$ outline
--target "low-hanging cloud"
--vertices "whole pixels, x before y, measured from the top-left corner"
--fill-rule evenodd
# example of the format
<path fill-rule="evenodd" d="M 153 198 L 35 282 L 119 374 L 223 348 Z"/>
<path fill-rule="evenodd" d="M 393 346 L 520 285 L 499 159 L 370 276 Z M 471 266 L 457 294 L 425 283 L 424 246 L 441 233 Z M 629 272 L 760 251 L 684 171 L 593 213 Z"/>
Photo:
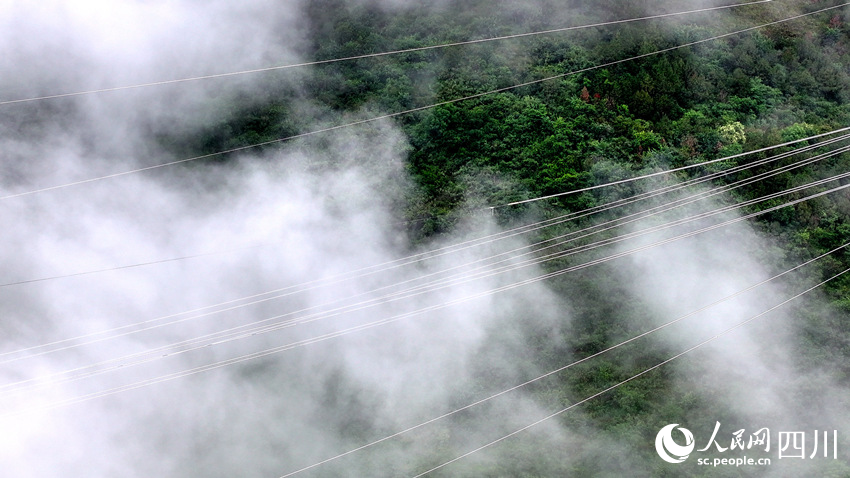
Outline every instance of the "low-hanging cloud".
<path fill-rule="evenodd" d="M 769 428 L 775 441 L 781 431 L 806 431 L 810 454 L 816 430 L 845 430 L 849 424 L 846 418 L 846 388 L 835 381 L 834 364 L 826 360 L 817 369 L 807 366 L 801 354 L 804 313 L 831 314 L 818 303 L 824 298 L 802 297 L 727 333 L 729 329 L 762 313 L 815 284 L 810 265 L 804 276 L 793 275 L 769 282 L 710 308 L 660 332 L 652 340 L 672 355 L 713 337 L 711 342 L 670 365 L 675 389 L 688 391 L 717 416 L 706 416 L 707 409 L 685 410 L 685 416 L 669 416 L 670 423 L 682 423 L 694 432 L 699 449 L 707 443 L 717 421 L 722 424 L 716 441 L 728 449 L 735 431 L 745 428 L 746 436 L 764 427 Z M 779 272 L 767 265 L 782 263 L 786 254 L 746 223 L 738 223 L 634 254 L 616 271 L 629 279 L 630 289 L 654 318 L 652 326 L 661 325 L 761 282 Z M 791 476 L 808 473 L 816 474 L 843 469 L 841 464 L 814 460 L 799 464 L 777 459 L 778 443 L 774 442 L 770 456 L 775 466 L 745 471 L 766 476 Z M 685 217 L 721 207 L 715 200 L 705 200 L 675 212 L 675 217 Z M 661 234 L 644 238 L 646 244 L 665 236 Z M 738 213 L 727 213 L 723 219 L 735 219 Z M 728 452 L 724 457 L 740 458 Z M 702 223 L 694 229 L 711 223 Z"/>
<path fill-rule="evenodd" d="M 572 316 L 569 300 L 537 284 L 490 296 L 483 292 L 540 274 L 534 268 L 453 285 L 397 301 L 379 297 L 445 268 L 474 269 L 466 264 L 525 244 L 517 238 L 345 281 L 333 278 L 421 251 L 411 246 L 398 207 L 417 194 L 405 171 L 406 138 L 392 123 L 383 122 L 265 151 L 231 156 L 227 162 L 178 166 L 0 201 L 2 284 L 70 274 L 55 280 L 0 287 L 0 353 L 112 329 L 286 287 L 326 280 L 314 287 L 273 300 L 33 358 L 0 364 L 0 385 L 46 376 L 301 310 L 276 322 L 371 299 L 379 303 L 367 308 L 208 347 L 21 394 L 0 393 L 5 410 L 36 407 L 119 387 L 389 318 L 400 320 L 261 358 L 47 411 L 0 418 L 0 467 L 10 476 L 279 476 L 404 429 L 546 372 L 527 356 L 530 345 L 562 349 Z M 62 2 L 0 2 L 0 72 L 2 100 L 88 90 L 297 62 L 308 41 L 302 1 L 188 2 L 92 2 L 71 8 Z M 0 106 L 0 197 L 177 159 L 161 138 L 189 136 L 228 116 L 233 98 L 259 99 L 279 90 L 295 96 L 292 108 L 322 110 L 300 91 L 310 72 L 291 71 Z M 660 316 L 674 317 L 765 277 L 760 261 L 750 258 L 761 242 L 755 232 L 744 227 L 644 253 L 618 271 Z M 473 410 L 313 470 L 313 476 L 399 476 L 420 472 L 543 417 L 568 402 L 562 396 L 518 391 Z M 688 386 L 687 373 L 708 373 L 695 389 L 755 422 L 798 412 L 798 403 L 780 405 L 771 397 L 801 393 L 817 385 L 823 392 L 822 408 L 843 391 L 820 378 L 794 376 L 790 347 L 781 334 L 770 336 L 775 347 L 765 352 L 762 337 L 744 331 L 699 356 L 717 367 L 676 368 Z M 650 466 L 573 410 L 570 427 L 553 420 L 526 433 L 518 446 L 483 451 L 446 472 L 474 476 L 481 470 L 514 466 L 548 476 L 575 473 L 571 460 L 627 470 Z M 697 319 L 691 330 L 705 334 L 761 310 L 764 300 L 783 297 L 786 291 L 772 286 L 763 294 L 742 299 Z M 471 216 L 454 235 L 426 245 L 432 249 L 498 230 L 490 216 Z M 673 333 L 657 341 L 673 349 L 694 336 Z M 190 258 L 85 275 L 76 273 L 183 257 Z M 354 120 L 377 115 L 376 110 L 351 113 Z M 756 375 L 759 389 L 740 396 Z M 404 7 L 410 2 L 382 2 L 383 6 Z M 540 7 L 518 5 L 539 16 Z M 822 415 L 842 425 L 836 412 Z"/>
<path fill-rule="evenodd" d="M 267 291 L 314 281 L 398 259 L 411 251 L 396 208 L 412 190 L 404 170 L 405 138 L 390 123 L 273 151 L 235 156 L 226 164 L 161 169 L 5 200 L 0 215 L 9 232 L 2 237 L 3 284 L 63 275 L 57 279 L 1 287 L 3 384 L 24 382 L 155 348 L 309 307 L 330 308 L 377 297 L 373 291 L 481 258 L 482 251 L 471 250 L 411 266 L 318 287 L 246 307 L 29 358 L 15 350 L 127 326 Z M 531 271 L 461 284 L 345 314 L 109 371 L 86 378 L 17 392 L 3 389 L 4 410 L 11 412 L 82 397 L 382 319 L 402 316 L 430 306 L 436 310 L 389 324 L 247 362 L 45 411 L 4 417 L 0 466 L 11 476 L 278 476 L 445 412 L 472 396 L 468 389 L 482 369 L 499 378 L 484 391 L 542 372 L 510 361 L 506 351 L 522 351 L 525 329 L 513 322 L 518 315 L 540 330 L 557 329 L 568 319 L 558 308 L 559 299 L 541 286 L 441 307 L 535 273 Z M 73 8 L 56 1 L 31 10 L 13 2 L 3 20 L 17 19 L 0 39 L 2 70 L 18 72 L 1 80 L 5 97 L 22 98 L 294 62 L 299 41 L 298 3 L 255 2 L 237 8 L 228 2 L 104 2 Z M 173 160 L 154 133 L 163 123 L 185 133 L 205 127 L 229 97 L 264 90 L 267 80 L 246 77 L 225 88 L 219 83 L 192 83 L 8 105 L 0 138 L 4 155 L 3 196 Z M 521 391 L 491 407 L 510 419 L 467 427 L 453 422 L 330 467 L 332 474 L 354 476 L 406 474 L 432 464 L 416 457 L 452 457 L 485 439 L 511 431 L 543 411 Z M 90 274 L 79 273 L 186 256 L 191 258 Z M 546 440 L 568 440 L 568 434 L 552 425 Z M 519 247 L 520 241 L 504 241 L 495 251 Z M 479 460 L 492 461 L 498 456 L 482 454 Z"/>

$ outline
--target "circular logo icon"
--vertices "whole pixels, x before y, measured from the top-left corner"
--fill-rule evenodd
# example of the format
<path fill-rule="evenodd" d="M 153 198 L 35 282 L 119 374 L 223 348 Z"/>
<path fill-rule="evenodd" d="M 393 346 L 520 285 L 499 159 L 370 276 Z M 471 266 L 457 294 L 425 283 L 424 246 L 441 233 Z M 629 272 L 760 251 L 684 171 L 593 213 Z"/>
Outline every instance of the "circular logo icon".
<path fill-rule="evenodd" d="M 670 463 L 680 463 L 686 460 L 695 447 L 693 434 L 687 429 L 680 427 L 677 429 L 685 436 L 685 442 L 684 446 L 677 444 L 674 440 L 672 436 L 673 429 L 679 424 L 671 424 L 662 428 L 656 436 L 655 444 L 657 452 L 662 459 Z"/>

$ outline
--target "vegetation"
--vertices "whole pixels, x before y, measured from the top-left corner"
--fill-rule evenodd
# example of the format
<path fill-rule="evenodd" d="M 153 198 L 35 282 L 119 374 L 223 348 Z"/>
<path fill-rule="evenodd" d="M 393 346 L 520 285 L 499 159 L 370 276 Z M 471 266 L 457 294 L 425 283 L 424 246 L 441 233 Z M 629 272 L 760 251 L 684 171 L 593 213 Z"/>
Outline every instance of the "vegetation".
<path fill-rule="evenodd" d="M 780 1 L 733 11 L 619 25 L 466 46 L 414 52 L 315 66 L 303 93 L 327 119 L 360 111 L 397 112 L 551 77 L 557 78 L 396 117 L 410 144 L 407 168 L 416 185 L 413 199 L 399 211 L 413 245 L 452 230 L 459 220 L 479 207 L 554 194 L 654 171 L 694 164 L 850 126 L 850 26 L 845 21 L 846 10 L 837 10 L 577 74 L 571 72 L 791 16 Z M 579 2 L 538 2 L 531 6 L 478 0 L 450 3 L 440 8 L 413 6 L 387 9 L 368 2 L 316 0 L 306 6 L 314 35 L 304 57 L 327 59 L 631 17 L 680 7 L 681 2 L 604 2 L 591 8 Z M 529 344 L 534 364 L 549 371 L 645 330 L 651 311 L 631 292 L 596 272 L 552 280 L 551 287 L 571 298 L 574 319 L 558 347 L 544 340 Z M 659 427 L 699 409 L 708 421 L 730 413 L 682 389 L 672 389 L 670 373 L 660 368 L 584 406 L 588 422 L 569 425 L 626 440 L 650 457 L 654 452 L 651 443 Z M 850 238 L 850 196 L 842 192 L 761 216 L 754 223 L 777 246 L 764 254 L 777 272 L 839 246 Z M 843 386 L 850 386 L 850 276 L 830 283 L 824 293 L 831 304 L 813 312 L 811 303 L 796 310 L 800 317 L 799 368 L 818 368 Z M 294 103 L 284 91 L 232 113 L 185 142 L 202 153 L 248 145 L 310 130 L 313 124 L 294 111 Z M 596 393 L 676 353 L 660 342 L 651 347 L 626 349 L 583 365 L 533 389 L 540 402 L 558 408 Z M 637 191 L 637 186 L 621 186 L 497 211 L 503 225 L 576 211 Z M 846 170 L 846 154 L 729 192 L 728 201 L 756 198 Z M 850 267 L 850 254 L 846 250 L 815 266 L 815 271 L 793 279 L 802 288 Z M 584 455 L 583 461 L 558 464 L 566 475 L 626 474 L 614 460 L 600 472 L 598 461 Z M 680 172 L 668 181 L 681 180 L 766 157 L 766 152 Z M 479 476 L 541 476 L 536 464 L 517 460 L 513 469 L 475 468 Z M 718 186 L 774 167 L 770 165 L 715 180 Z M 661 469 L 627 472 L 632 476 L 664 476 Z M 809 12 L 832 4 L 813 0 L 800 7 Z M 847 476 L 849 468 L 835 465 L 834 476 Z M 688 474 L 717 476 L 693 466 Z M 565 261 L 545 265 L 552 270 L 569 263 Z M 551 237 L 576 225 L 544 233 Z"/>

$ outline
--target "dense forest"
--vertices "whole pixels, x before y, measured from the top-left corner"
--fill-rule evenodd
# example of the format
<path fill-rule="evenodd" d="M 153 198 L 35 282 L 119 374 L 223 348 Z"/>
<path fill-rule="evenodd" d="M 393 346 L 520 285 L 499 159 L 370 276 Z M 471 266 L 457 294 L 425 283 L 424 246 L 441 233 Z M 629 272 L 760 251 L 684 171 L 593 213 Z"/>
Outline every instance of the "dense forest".
<path fill-rule="evenodd" d="M 202 174 L 193 188 L 208 192 L 234 164 L 273 162 L 302 151 L 307 159 L 294 166 L 300 173 L 342 178 L 353 162 L 366 162 L 374 177 L 365 194 L 385 198 L 394 247 L 409 255 L 481 235 L 551 220 L 553 224 L 525 235 L 528 244 L 551 241 L 694 194 L 717 191 L 711 200 L 647 218 L 651 226 L 750 201 L 743 207 L 720 216 L 724 220 L 753 215 L 733 228 L 694 237 L 690 245 L 653 248 L 644 259 L 619 259 L 580 269 L 576 266 L 609 256 L 627 246 L 592 247 L 539 262 L 549 296 L 517 298 L 480 332 L 486 338 L 462 361 L 469 377 L 448 395 L 449 408 L 467 404 L 604 350 L 757 281 L 774 276 L 850 241 L 850 194 L 845 189 L 781 208 L 784 203 L 848 184 L 845 178 L 785 193 L 790 189 L 847 172 L 850 155 L 841 151 L 813 161 L 838 145 L 813 147 L 830 136 L 794 142 L 850 126 L 850 9 L 842 7 L 788 21 L 779 21 L 840 4 L 826 0 L 782 1 L 439 48 L 431 46 L 679 12 L 717 5 L 669 0 L 594 2 L 572 0 L 404 2 L 316 0 L 299 5 L 301 41 L 287 46 L 317 65 L 262 73 L 259 88 L 232 88 L 220 80 L 191 126 L 172 118 L 144 125 L 143 136 L 174 158 L 205 156 L 159 176 L 187 178 Z M 710 352 L 698 351 L 642 375 L 481 453 L 433 472 L 431 476 L 543 477 L 554 476 L 850 476 L 850 393 L 850 275 L 842 275 L 783 307 L 779 318 L 763 317 L 747 325 L 750 338 Z M 304 476 L 412 476 L 502 436 L 481 423 L 513 423 L 511 405 L 488 405 L 452 416 L 383 449 L 381 445 L 304 472 Z M 721 331 L 694 324 L 664 336 L 666 330 L 578 364 L 524 388 L 528 401 L 545 416 L 602 392 Z M 838 459 L 777 460 L 778 441 L 769 454 L 745 453 L 774 459 L 770 467 L 698 466 L 696 457 L 738 458 L 745 454 L 712 448 L 680 464 L 665 464 L 655 451 L 656 434 L 664 425 L 677 423 L 692 430 L 701 449 L 718 422 L 723 425 L 717 441 L 727 447 L 734 431 L 827 430 L 838 430 Z M 336 410 L 332 424 L 317 410 L 313 419 L 339 436 L 318 456 L 267 465 L 283 474 L 396 432 L 399 426 L 376 419 L 383 394 L 339 368 L 324 379 L 321 409 Z M 780 286 L 742 306 L 741 321 L 850 268 L 850 252 L 844 248 L 783 277 Z M 637 228 L 601 228 L 598 232 L 529 253 L 534 258 L 618 237 Z M 353 150 L 364 144 L 397 144 L 401 164 L 345 152 L 349 141 Z M 608 210 L 606 204 L 707 177 L 709 181 Z M 29 125 L 38 123 L 73 107 L 58 103 L 27 114 Z M 740 363 L 755 354 L 769 361 L 781 349 L 783 367 L 766 370 Z M 758 401 L 748 386 L 761 387 L 789 407 L 779 411 Z M 279 377 L 261 365 L 243 365 L 240 374 Z M 383 119 L 314 135 L 309 132 L 386 115 Z M 707 217 L 688 226 L 687 233 L 713 224 Z M 745 279 L 735 276 L 738 267 L 760 268 Z M 196 476 L 188 463 L 170 476 Z M 351 212 L 342 196 L 328 208 Z M 428 404 L 423 420 L 446 411 Z M 478 442 L 459 430 L 475 430 Z M 761 161 L 802 148 L 775 161 Z M 405 53 L 367 56 L 401 49 Z"/>
<path fill-rule="evenodd" d="M 767 3 L 721 13 L 713 12 L 371 58 L 315 66 L 302 89 L 271 92 L 259 102 L 234 102 L 231 116 L 211 124 L 195 136 L 171 139 L 174 143 L 198 145 L 191 152 L 209 153 L 258 143 L 310 130 L 287 102 L 294 97 L 313 99 L 313 108 L 327 118 L 353 118 L 346 112 L 394 113 L 443 102 L 447 104 L 394 117 L 408 141 L 406 171 L 415 184 L 394 209 L 412 246 L 431 242 L 493 206 L 555 194 L 663 170 L 698 164 L 835 130 L 850 124 L 850 31 L 843 8 L 682 48 L 678 45 L 774 21 L 833 5 L 826 1 Z M 324 60 L 644 16 L 679 10 L 682 2 L 449 2 L 439 7 L 321 0 L 305 6 L 311 35 L 303 56 Z M 587 404 L 582 419 L 566 416 L 558 418 L 587 436 L 589 444 L 621 439 L 653 467 L 633 470 L 599 449 L 576 460 L 568 450 L 545 461 L 526 448 L 540 446 L 533 440 L 515 439 L 497 452 L 511 458 L 465 469 L 468 476 L 761 476 L 764 471 L 673 468 L 656 459 L 652 445 L 657 430 L 666 423 L 697 423 L 709 431 L 716 419 L 737 420 L 727 407 L 674 382 L 669 371 L 655 370 Z M 652 308 L 600 269 L 552 279 L 549 285 L 572 303 L 572 322 L 557 333 L 564 342 L 552 343 L 530 333 L 522 357 L 545 371 L 604 349 L 645 329 Z M 759 258 L 777 273 L 841 245 L 850 237 L 850 195 L 840 192 L 753 218 L 752 224 L 770 245 Z M 849 277 L 829 281 L 823 291 L 830 304 L 810 300 L 794 304 L 795 354 L 799 373 L 825 375 L 844 391 L 850 384 Z M 533 391 L 541 402 L 555 407 L 576 402 L 667 358 L 674 349 L 660 344 L 618 352 L 582 365 Z M 509 227 L 579 211 L 644 191 L 635 183 L 493 210 L 501 227 Z M 806 182 L 846 171 L 846 153 L 726 193 L 722 200 L 733 203 L 777 193 Z M 789 150 L 788 146 L 670 174 L 646 187 L 656 188 L 749 163 Z M 829 277 L 850 265 L 850 254 L 842 250 L 791 281 L 798 288 Z M 716 178 L 713 187 L 720 187 L 798 160 L 793 158 Z M 558 236 L 602 220 L 596 217 L 546 229 L 534 241 Z M 850 476 L 850 466 L 846 460 L 817 464 L 824 476 Z M 474 387 L 489 390 L 493 383 L 510 381 L 489 370 Z M 576 262 L 571 257 L 542 264 L 547 271 L 559 270 Z M 670 51 L 600 68 L 595 66 L 666 49 Z M 434 464 L 444 458 L 436 445 L 432 456 L 410 458 Z M 749 214 L 779 204 L 770 201 L 744 209 Z M 503 91 L 458 102 L 452 100 L 499 89 Z M 811 472 L 780 470 L 782 477 Z"/>

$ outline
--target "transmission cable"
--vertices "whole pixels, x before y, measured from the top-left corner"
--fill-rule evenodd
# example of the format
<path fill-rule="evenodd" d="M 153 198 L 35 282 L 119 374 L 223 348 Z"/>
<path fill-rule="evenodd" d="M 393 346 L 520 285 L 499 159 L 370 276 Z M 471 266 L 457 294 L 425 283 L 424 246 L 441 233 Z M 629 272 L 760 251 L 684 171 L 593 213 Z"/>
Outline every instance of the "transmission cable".
<path fill-rule="evenodd" d="M 647 229 L 558 252 L 517 264 L 513 264 L 494 270 L 489 270 L 470 276 L 471 272 L 512 260 L 563 244 L 565 241 L 493 263 L 487 264 L 466 272 L 465 276 L 449 277 L 399 291 L 387 295 L 332 309 L 314 313 L 294 319 L 303 322 L 307 319 L 316 320 L 315 317 L 326 318 L 410 297 L 506 272 L 560 258 L 651 233 L 702 218 L 765 201 L 847 177 L 849 172 L 770 195 Z M 66 374 L 152 354 L 156 354 L 176 348 L 190 346 L 197 342 L 205 342 L 215 339 L 217 343 L 275 330 L 291 321 L 260 327 L 256 326 L 284 317 L 299 314 L 333 304 L 333 303 L 310 307 L 250 324 L 234 327 L 227 330 L 208 334 L 178 343 L 162 346 L 158 348 L 80 368 L 57 373 L 50 376 Z M 691 203 L 760 180 L 769 175 L 776 175 L 822 158 L 811 158 L 806 160 L 720 188 L 677 200 L 671 203 L 600 224 L 585 229 L 537 243 L 539 245 L 576 234 L 611 223 L 619 223 L 604 229 L 570 239 L 573 241 Z M 528 248 L 527 246 L 461 265 L 453 267 L 413 279 L 358 294 L 345 300 L 351 299 L 433 276 L 520 251 Z M 48 351 L 47 353 L 96 342 L 90 342 Z M 104 338 L 103 340 L 115 338 L 128 334 L 122 334 Z M 623 220 L 642 214 L 646 215 L 627 221 Z M 12 359 L 0 363 L 8 363 L 16 360 Z M 174 351 L 163 356 L 175 355 Z M 20 382 L 6 386 L 21 384 Z M 247 327 L 254 327 L 246 331 Z M 124 363 L 120 367 L 128 365 Z M 129 333 L 142 331 L 138 330 Z"/>
<path fill-rule="evenodd" d="M 387 318 L 377 320 L 310 338 L 198 367 L 153 378 L 103 391 L 97 392 L 58 402 L 55 406 L 62 406 L 139 388 L 255 359 L 264 357 L 295 348 L 320 342 L 352 333 L 399 321 L 406 318 L 441 309 L 458 304 L 555 277 L 581 269 L 606 262 L 652 248 L 706 232 L 819 197 L 850 187 L 850 184 L 831 189 L 747 215 L 673 237 L 577 265 L 478 293 Z M 121 368 L 120 366 L 109 370 L 94 372 L 79 378 L 83 378 Z M 78 379 L 75 377 L 58 381 L 60 383 Z M 202 348 L 213 344 L 206 344 L 195 348 Z M 303 322 L 310 322 L 318 319 L 303 320 Z M 187 350 L 164 356 L 186 352 Z M 151 359 L 141 363 L 148 362 L 155 359 Z M 54 408 L 53 404 L 47 408 Z"/>
<path fill-rule="evenodd" d="M 448 43 L 390 51 L 357 55 L 345 57 L 260 68 L 215 74 L 113 87 L 67 93 L 0 101 L 0 106 L 4 105 L 96 94 L 101 93 L 166 85 L 274 71 L 303 67 L 321 65 L 401 54 L 413 53 L 444 48 L 478 44 L 488 42 L 521 38 L 599 27 L 678 16 L 715 11 L 770 2 L 771 0 L 758 0 L 744 3 L 647 16 L 539 31 Z"/>
<path fill-rule="evenodd" d="M 468 247 L 457 247 L 469 244 L 478 245 L 536 230 L 554 224 L 560 224 L 562 219 L 571 220 L 578 213 L 569 213 L 564 215 L 456 244 L 344 273 L 320 281 L 331 280 L 372 269 L 388 266 L 399 262 L 410 261 L 416 262 L 422 259 L 441 256 L 443 251 L 449 253 L 467 249 Z M 738 154 L 670 170 L 663 171 L 614 182 L 606 183 L 589 188 L 558 193 L 561 196 L 630 182 L 733 159 L 823 137 L 850 129 L 848 127 Z M 122 265 L 106 268 L 82 271 L 58 275 L 0 283 L 0 288 L 121 270 L 226 253 L 233 250 L 210 252 Z M 712 178 L 753 167 L 824 146 L 849 138 L 850 134 L 811 145 L 727 170 L 711 173 Z M 591 211 L 604 211 L 629 201 L 673 190 L 664 188 L 660 190 L 640 194 L 631 198 L 621 199 L 582 211 L 581 214 Z M 489 207 L 494 209 L 556 197 L 551 195 Z M 667 188 L 679 189 L 703 178 L 695 178 Z M 300 285 L 265 292 L 257 295 L 274 293 L 300 286 Z M 249 245 L 234 250 L 254 248 L 262 245 Z M 365 275 L 356 275 L 352 278 L 359 278 Z M 311 281 L 302 285 L 311 284 L 318 281 Z M 220 303 L 208 307 L 213 307 L 227 303 Z M 413 262 L 406 262 L 399 265 L 407 265 Z M 388 269 L 378 269 L 379 272 Z"/>
<path fill-rule="evenodd" d="M 709 343 L 714 340 L 749 323 L 783 306 L 837 278 L 849 272 L 850 267 L 819 283 L 764 311 L 724 330 L 676 355 L 669 358 L 630 377 L 618 383 L 568 406 L 543 418 L 477 448 L 455 458 L 416 475 L 412 478 L 419 478 L 496 444 L 568 411 L 591 400 L 607 393 L 660 367 L 680 357 Z"/>
<path fill-rule="evenodd" d="M 438 107 L 479 98 L 520 88 L 624 63 L 736 35 L 743 33 L 821 13 L 850 5 L 850 2 L 841 4 L 739 30 L 658 50 L 573 71 L 467 96 L 401 111 L 297 134 L 285 137 L 221 151 L 120 172 L 12 194 L 0 196 L 0 200 L 4 200 L 36 194 L 100 181 L 189 162 L 243 151 L 346 128 L 376 122 Z"/>
<path fill-rule="evenodd" d="M 766 148 L 737 154 L 730 156 L 684 166 L 672 169 L 648 174 L 616 181 L 549 195 L 512 202 L 490 207 L 490 209 L 495 209 L 524 204 L 595 190 L 601 188 L 628 183 L 639 180 L 646 179 L 685 170 L 704 166 L 744 156 L 774 148 L 781 147 L 798 142 L 799 140 L 780 144 Z M 843 128 L 834 132 L 844 131 L 850 128 Z M 833 133 L 824 133 L 827 135 Z"/>
<path fill-rule="evenodd" d="M 580 239 L 698 201 L 805 165 L 828 156 L 824 154 L 768 172 L 713 190 L 700 193 L 663 205 L 540 242 L 531 246 L 537 246 L 585 232 L 606 225 L 613 224 L 603 229 L 592 232 L 502 260 L 479 266 L 474 269 L 465 271 L 466 275 L 444 278 L 368 300 L 311 314 L 307 318 L 319 316 L 326 318 L 333 312 L 346 313 L 377 305 L 400 300 L 473 280 L 487 277 L 593 249 L 654 232 L 698 219 L 747 206 L 844 178 L 850 174 L 839 175 L 783 191 L 774 194 L 632 233 L 540 257 L 524 262 L 472 275 L 470 273 Z M 193 342 L 214 339 L 221 340 L 230 334 L 253 335 L 266 331 L 266 327 L 278 328 L 281 324 L 257 328 L 259 324 L 269 322 L 286 316 L 298 314 L 380 291 L 473 265 L 530 248 L 530 245 L 519 248 L 408 280 L 379 288 L 326 304 L 306 308 L 283 315 L 209 334 L 178 343 L 97 364 L 99 366 L 131 358 L 157 353 L 174 348 L 189 345 Z M 52 350 L 22 358 L 28 358 L 127 335 L 204 316 L 200 315 L 108 337 Z M 849 147 L 845 147 L 831 153 L 834 154 L 845 152 Z M 20 359 L 0 360 L 0 364 L 12 362 Z M 243 330 L 249 327 L 255 327 L 248 332 Z M 62 374 L 81 370 L 75 369 Z M 92 365 L 81 369 L 96 367 Z M 246 305 L 242 304 L 231 309 Z"/>
<path fill-rule="evenodd" d="M 340 274 L 329 278 L 316 280 L 296 285 L 272 290 L 215 304 L 109 329 L 7 352 L 0 353 L 0 357 L 17 354 L 130 329 L 136 329 L 125 333 L 41 352 L 20 358 L 28 358 L 125 335 L 207 316 L 279 298 L 352 279 L 359 278 L 451 253 L 548 227 L 638 201 L 676 190 L 724 175 L 764 164 L 847 139 L 850 135 L 845 135 L 723 171 L 716 172 L 701 178 L 694 178 L 679 184 L 644 193 L 581 211 L 568 214 L 494 234 L 429 251 Z M 817 138 L 847 129 L 843 128 L 838 130 L 752 151 L 744 154 L 750 154 Z M 217 310 L 209 310 L 243 301 L 281 292 L 285 293 L 248 302 Z M 210 312 L 165 323 L 164 320 L 206 310 Z M 0 364 L 8 363 L 19 359 L 0 360 Z M 730 159 L 739 155 L 723 158 Z M 445 272 L 444 270 L 429 275 Z M 527 247 L 542 244 L 538 243 Z"/>
<path fill-rule="evenodd" d="M 298 469 L 281 476 L 280 478 L 286 478 L 317 467 L 360 451 L 449 417 L 539 381 L 597 357 L 635 341 L 675 324 L 768 283 L 850 246 L 849 242 L 783 272 L 724 297 L 700 308 L 633 337 L 575 361 L 569 364 L 504 390 L 445 413 L 439 416 L 406 428 L 400 431 L 313 464 Z"/>

